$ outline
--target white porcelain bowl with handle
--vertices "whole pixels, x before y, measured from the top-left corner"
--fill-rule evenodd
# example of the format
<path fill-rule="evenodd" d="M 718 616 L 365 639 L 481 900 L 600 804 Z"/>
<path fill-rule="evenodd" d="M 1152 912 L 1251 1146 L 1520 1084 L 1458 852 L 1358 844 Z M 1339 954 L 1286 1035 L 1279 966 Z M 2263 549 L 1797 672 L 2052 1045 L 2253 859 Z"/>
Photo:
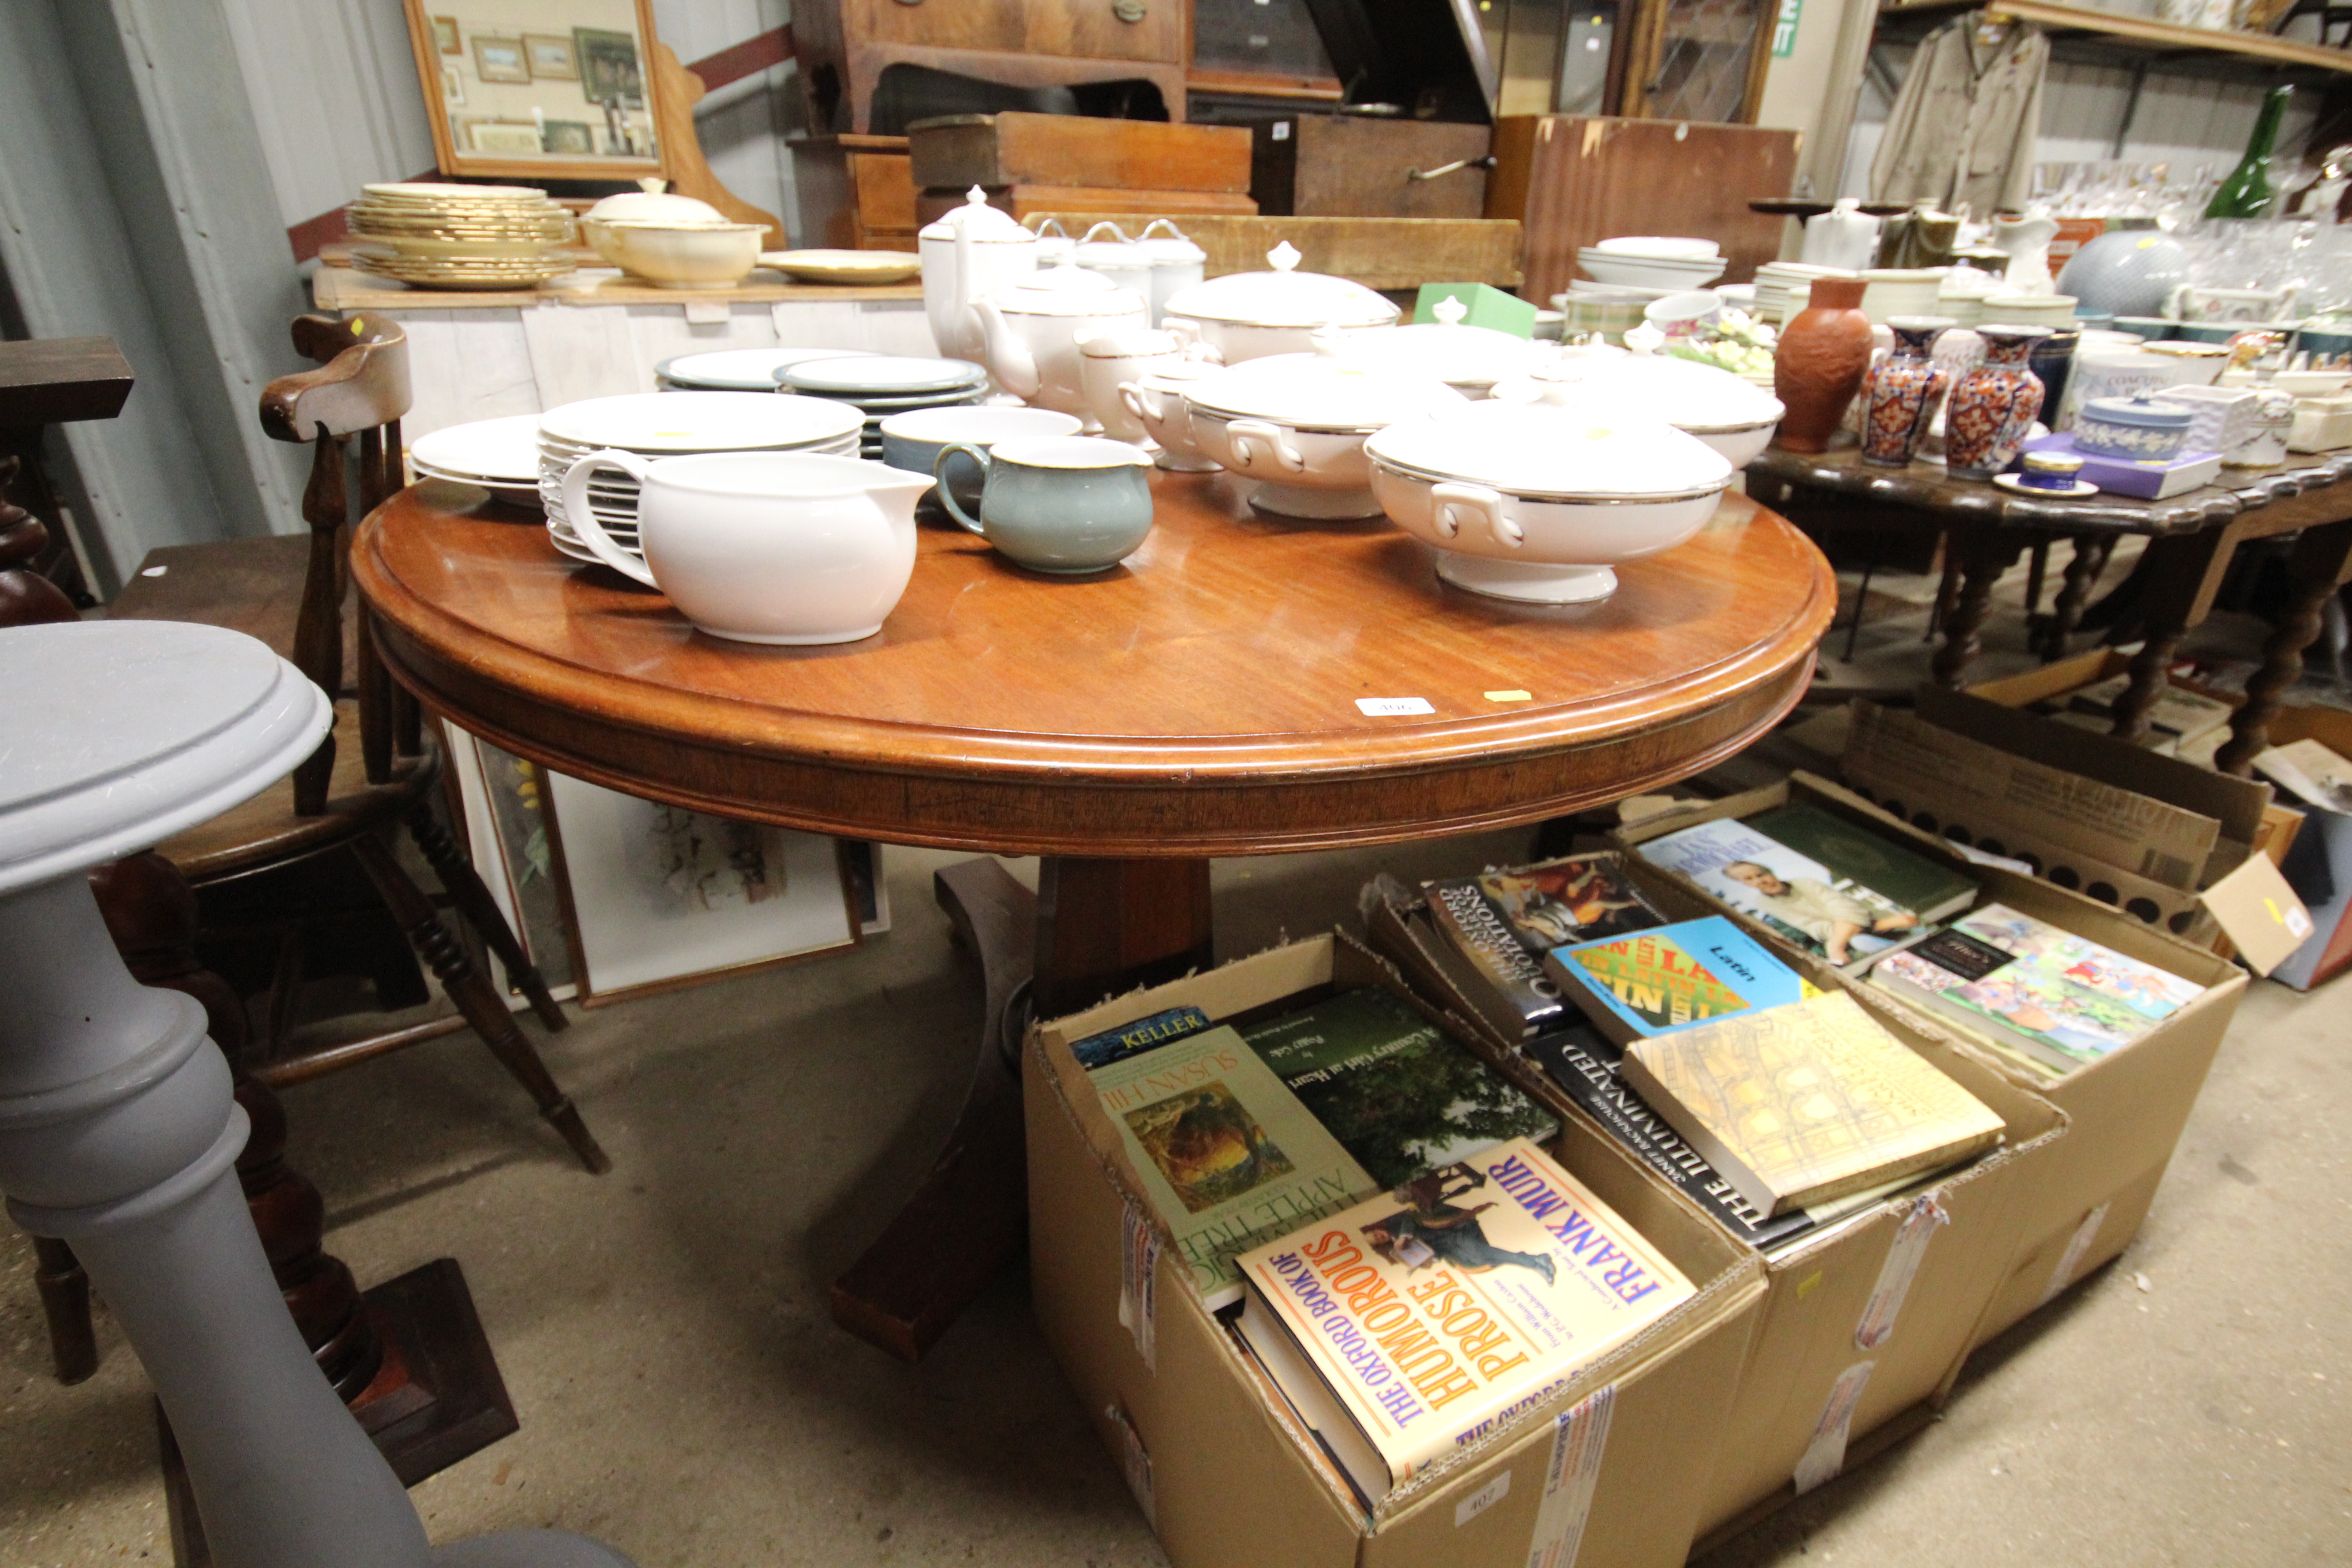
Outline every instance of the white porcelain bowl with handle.
<path fill-rule="evenodd" d="M 1268 253 L 1269 271 L 1225 274 L 1181 289 L 1168 299 L 1160 323 L 1214 352 L 1229 366 L 1261 357 L 1309 352 L 1314 332 L 1326 328 L 1363 328 L 1392 325 L 1402 317 L 1401 308 L 1373 290 L 1345 278 L 1295 270 L 1301 254 L 1286 241 Z"/>
<path fill-rule="evenodd" d="M 1695 534 L 1713 514 L 1734 473 L 1731 464 L 1700 440 L 1654 418 L 1610 418 L 1573 398 L 1570 384 L 1555 384 L 1545 399 L 1529 405 L 1485 400 L 1453 412 L 1407 419 L 1376 433 L 1365 443 L 1373 494 L 1397 526 L 1439 551 L 1436 571 L 1442 579 L 1471 592 L 1519 602 L 1570 605 L 1606 599 L 1617 587 L 1613 566 L 1673 548 Z"/>
<path fill-rule="evenodd" d="M 1558 405 L 1581 404 L 1603 419 L 1643 418 L 1659 420 L 1700 439 L 1736 468 L 1742 468 L 1767 448 L 1786 409 L 1779 398 L 1732 372 L 1670 355 L 1618 354 L 1568 356 L 1528 377 L 1498 384 L 1492 395 L 1498 399 L 1526 405 L 1550 397 Z"/>
<path fill-rule="evenodd" d="M 1183 394 L 1198 449 L 1234 473 L 1261 481 L 1249 501 L 1265 513 L 1316 519 L 1374 517 L 1382 509 L 1370 492 L 1365 437 L 1399 420 L 1469 403 L 1461 393 L 1431 375 L 1370 367 L 1346 357 L 1338 333 L 1319 335 L 1317 353 L 1271 356 L 1245 363 L 1187 385 Z"/>

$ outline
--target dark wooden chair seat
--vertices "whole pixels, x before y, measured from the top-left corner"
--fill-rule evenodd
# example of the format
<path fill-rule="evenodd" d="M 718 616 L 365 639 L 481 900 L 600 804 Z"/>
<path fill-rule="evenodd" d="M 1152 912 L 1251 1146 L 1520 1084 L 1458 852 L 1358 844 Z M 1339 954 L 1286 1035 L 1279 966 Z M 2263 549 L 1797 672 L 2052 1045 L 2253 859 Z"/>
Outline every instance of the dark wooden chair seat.
<path fill-rule="evenodd" d="M 398 759 L 385 781 L 370 782 L 361 752 L 348 746 L 338 751 L 329 780 L 325 808 L 315 816 L 297 812 L 290 781 L 284 781 L 239 806 L 157 847 L 196 886 L 347 846 L 362 836 L 384 832 L 427 801 L 429 792 L 440 786 L 441 751 L 427 736 L 420 756 Z M 357 700 L 344 697 L 336 702 L 336 728 L 347 731 L 357 724 Z"/>

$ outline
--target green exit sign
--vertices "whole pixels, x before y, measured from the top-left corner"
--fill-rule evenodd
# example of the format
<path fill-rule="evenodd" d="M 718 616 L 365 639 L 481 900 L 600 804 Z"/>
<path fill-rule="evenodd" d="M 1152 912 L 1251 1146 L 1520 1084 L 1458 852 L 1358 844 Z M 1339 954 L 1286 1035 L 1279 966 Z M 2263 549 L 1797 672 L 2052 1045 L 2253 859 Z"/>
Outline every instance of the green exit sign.
<path fill-rule="evenodd" d="M 1786 58 L 1792 55 L 1801 12 L 1802 0 L 1780 0 L 1774 28 L 1771 54 L 1776 58 Z"/>

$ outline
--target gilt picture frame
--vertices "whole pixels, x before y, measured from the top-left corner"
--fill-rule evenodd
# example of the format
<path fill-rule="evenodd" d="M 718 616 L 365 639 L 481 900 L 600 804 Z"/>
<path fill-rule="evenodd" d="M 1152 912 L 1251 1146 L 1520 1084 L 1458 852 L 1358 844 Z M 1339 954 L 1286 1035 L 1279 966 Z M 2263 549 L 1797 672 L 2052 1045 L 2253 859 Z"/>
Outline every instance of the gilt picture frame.
<path fill-rule="evenodd" d="M 464 52 L 457 19 L 454 16 L 434 15 L 431 19 L 435 38 L 440 53 L 444 55 L 462 56 Z"/>
<path fill-rule="evenodd" d="M 575 42 L 569 36 L 525 33 L 521 37 L 526 59 L 534 80 L 578 80 L 580 74 Z"/>
<path fill-rule="evenodd" d="M 476 33 L 470 40 L 478 79 L 486 83 L 529 84 L 532 78 L 521 37 Z"/>
<path fill-rule="evenodd" d="M 660 121 L 677 77 L 655 29 L 651 0 L 577 0 L 569 19 L 591 21 L 627 47 L 604 46 L 602 84 L 614 89 L 626 134 L 616 138 L 603 130 L 608 116 L 580 79 L 495 82 L 478 76 L 470 48 L 456 59 L 444 60 L 442 30 L 426 0 L 403 0 L 437 170 L 445 178 L 530 182 L 572 179 L 619 182 L 672 174 Z M 558 18 L 539 0 L 477 0 L 472 9 L 456 16 L 465 43 L 485 34 L 515 51 L 511 62 L 494 50 L 494 65 L 510 63 L 530 71 L 531 57 L 525 37 L 559 37 Z M 492 134 L 500 151 L 478 151 L 466 129 L 469 115 L 505 122 L 527 118 L 586 122 L 596 129 L 586 152 L 525 151 L 520 138 Z M 457 65 L 462 104 L 446 90 L 443 63 Z M 591 68 L 575 34 L 570 40 L 573 67 L 583 79 Z M 578 139 L 569 132 L 553 140 L 569 148 Z"/>

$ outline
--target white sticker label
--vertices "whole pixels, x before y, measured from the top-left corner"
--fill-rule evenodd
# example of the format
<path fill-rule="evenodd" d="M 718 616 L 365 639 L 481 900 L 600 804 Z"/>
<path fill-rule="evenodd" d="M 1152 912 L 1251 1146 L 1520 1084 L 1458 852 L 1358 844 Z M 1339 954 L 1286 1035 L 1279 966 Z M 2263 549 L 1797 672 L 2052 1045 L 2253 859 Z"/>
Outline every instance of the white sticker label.
<path fill-rule="evenodd" d="M 713 325 L 725 324 L 730 318 L 730 310 L 727 301 L 712 300 L 689 300 L 683 301 L 685 321 L 690 325 Z"/>
<path fill-rule="evenodd" d="M 1393 698 L 1362 698 L 1356 700 L 1356 704 L 1363 714 L 1373 717 L 1433 714 L 1434 709 L 1427 700 L 1414 697 L 1397 697 Z"/>
<path fill-rule="evenodd" d="M 2288 908 L 2284 914 L 2283 922 L 2290 934 L 2299 939 L 2306 939 L 2314 929 L 2312 921 L 2303 907 L 2295 905 Z M 156 573 L 163 568 L 155 568 Z"/>
<path fill-rule="evenodd" d="M 1874 1367 L 1874 1361 L 1862 1361 L 1848 1367 L 1833 1384 L 1811 1440 L 1791 1478 L 1795 1492 L 1800 1496 L 1833 1479 L 1842 1471 L 1852 1417 Z"/>
<path fill-rule="evenodd" d="M 1933 1194 L 1924 1194 L 1914 1200 L 1909 1214 L 1896 1231 L 1875 1288 L 1858 1323 L 1854 1337 L 1857 1348 L 1867 1351 L 1878 1349 L 1892 1336 L 1899 1312 L 1937 1228 L 1950 1223 L 1950 1218 Z"/>
<path fill-rule="evenodd" d="M 146 577 L 160 577 L 167 574 L 169 567 L 165 564 L 159 564 L 142 569 L 139 575 Z"/>
<path fill-rule="evenodd" d="M 2082 1261 L 2103 1226 L 2111 1205 L 2103 1203 L 2089 1213 L 2077 1227 L 2049 1280 L 2038 1304 L 2046 1304 L 2073 1282 Z"/>
<path fill-rule="evenodd" d="M 1159 1235 L 1150 1220 L 1130 1202 L 1124 1205 L 1121 1242 L 1121 1281 L 1118 1314 L 1121 1324 L 1128 1328 L 1147 1369 L 1156 1372 L 1156 1266 L 1160 1251 Z"/>
<path fill-rule="evenodd" d="M 1271 132 L 1271 140 L 1277 142 L 1288 140 L 1291 133 L 1291 122 L 1285 121 L 1274 122 Z"/>
<path fill-rule="evenodd" d="M 1554 1440 L 1545 1481 L 1545 1489 L 1528 1556 L 1528 1568 L 1574 1568 L 1594 1494 L 1611 1426 L 1614 1391 L 1613 1384 L 1603 1387 L 1557 1417 Z"/>
<path fill-rule="evenodd" d="M 1510 1488 L 1511 1473 L 1506 1468 L 1485 1485 L 1458 1503 L 1454 1514 L 1456 1528 L 1465 1526 L 1507 1495 Z"/>

